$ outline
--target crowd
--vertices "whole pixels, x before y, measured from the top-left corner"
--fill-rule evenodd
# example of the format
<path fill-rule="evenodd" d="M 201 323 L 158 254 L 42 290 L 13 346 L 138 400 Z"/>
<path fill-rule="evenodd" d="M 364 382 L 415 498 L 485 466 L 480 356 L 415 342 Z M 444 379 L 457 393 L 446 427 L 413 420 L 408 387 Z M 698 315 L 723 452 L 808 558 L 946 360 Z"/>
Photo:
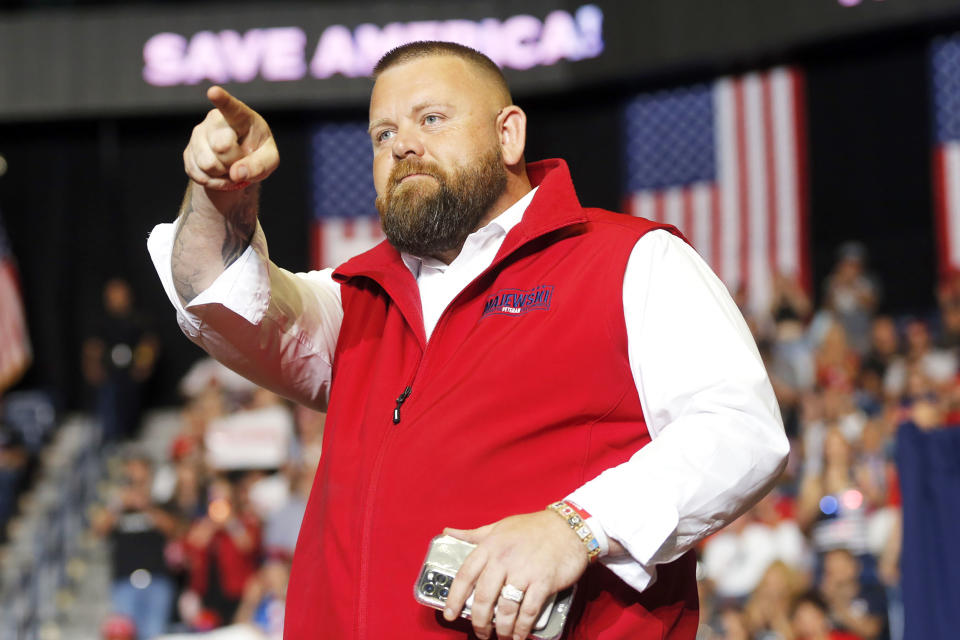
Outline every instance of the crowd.
<path fill-rule="evenodd" d="M 701 608 L 700 638 L 739 640 L 899 640 L 902 627 L 902 605 L 899 588 L 900 510 L 894 434 L 905 420 L 927 430 L 955 423 L 960 415 L 960 385 L 957 381 L 957 347 L 960 343 L 960 273 L 938 291 L 939 313 L 930 317 L 894 318 L 876 313 L 883 295 L 879 282 L 869 274 L 864 249 L 853 243 L 841 247 L 817 309 L 799 283 L 777 276 L 770 312 L 743 310 L 768 368 L 792 446 L 791 460 L 774 491 L 727 528 L 707 539 L 698 549 Z M 184 379 L 180 429 L 163 460 L 152 459 L 132 449 L 114 467 L 114 488 L 94 519 L 94 528 L 112 541 L 114 615 L 104 625 L 105 636 L 115 638 L 152 637 L 164 631 L 204 631 L 232 624 L 263 637 L 281 637 L 284 592 L 296 537 L 320 454 L 324 415 L 291 405 L 210 361 L 202 361 Z"/>
<path fill-rule="evenodd" d="M 285 590 L 294 547 L 319 457 L 325 415 L 289 403 L 247 382 L 213 361 L 203 360 L 189 372 L 182 385 L 186 402 L 180 413 L 179 429 L 159 459 L 135 443 L 119 448 L 111 468 L 112 486 L 93 518 L 93 529 L 110 541 L 112 569 L 112 614 L 103 624 L 105 638 L 151 638 L 170 632 L 202 632 L 233 625 L 256 637 L 281 638 Z"/>
<path fill-rule="evenodd" d="M 701 637 L 705 639 L 796 640 L 848 639 L 879 640 L 902 638 L 903 612 L 900 584 L 901 506 L 896 460 L 896 432 L 907 421 L 922 429 L 935 429 L 958 423 L 960 403 L 956 348 L 960 341 L 960 273 L 938 288 L 938 311 L 927 317 L 892 317 L 878 313 L 882 295 L 881 285 L 868 271 L 865 250 L 856 242 L 841 246 L 834 268 L 824 284 L 821 308 L 815 308 L 799 283 L 778 276 L 769 313 L 746 315 L 768 369 L 792 445 L 790 463 L 773 492 L 726 529 L 706 540 L 700 549 Z"/>

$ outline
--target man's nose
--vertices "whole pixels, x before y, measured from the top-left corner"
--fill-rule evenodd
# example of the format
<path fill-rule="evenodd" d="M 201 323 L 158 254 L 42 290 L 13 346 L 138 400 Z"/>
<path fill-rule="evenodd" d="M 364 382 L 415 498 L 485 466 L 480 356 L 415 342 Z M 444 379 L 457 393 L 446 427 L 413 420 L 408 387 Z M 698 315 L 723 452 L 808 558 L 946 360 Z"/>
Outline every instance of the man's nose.
<path fill-rule="evenodd" d="M 392 150 L 394 157 L 399 160 L 411 155 L 421 157 L 424 153 L 424 149 L 421 141 L 414 131 L 407 129 L 402 129 L 397 131 L 393 141 Z"/>

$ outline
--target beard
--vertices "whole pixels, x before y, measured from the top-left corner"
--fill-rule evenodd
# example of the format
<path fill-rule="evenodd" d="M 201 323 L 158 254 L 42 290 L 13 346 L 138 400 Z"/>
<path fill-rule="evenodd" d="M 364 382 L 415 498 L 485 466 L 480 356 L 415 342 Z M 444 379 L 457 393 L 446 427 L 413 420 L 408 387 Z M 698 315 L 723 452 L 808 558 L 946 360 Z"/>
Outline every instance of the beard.
<path fill-rule="evenodd" d="M 495 147 L 479 158 L 473 166 L 445 171 L 436 164 L 413 156 L 400 161 L 393 167 L 384 194 L 377 196 L 376 203 L 384 233 L 397 250 L 420 257 L 435 256 L 444 252 L 460 249 L 468 235 L 476 230 L 481 220 L 505 190 L 507 178 L 499 148 Z M 415 178 L 401 185 L 401 179 L 412 174 L 425 174 L 433 178 Z"/>

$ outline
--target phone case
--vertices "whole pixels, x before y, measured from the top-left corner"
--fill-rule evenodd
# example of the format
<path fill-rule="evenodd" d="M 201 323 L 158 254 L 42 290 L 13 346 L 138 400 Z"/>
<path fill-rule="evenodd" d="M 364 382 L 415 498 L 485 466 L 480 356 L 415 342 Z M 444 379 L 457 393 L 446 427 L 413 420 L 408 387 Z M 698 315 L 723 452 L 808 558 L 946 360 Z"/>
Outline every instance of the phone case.
<path fill-rule="evenodd" d="M 414 597 L 421 604 L 438 609 L 443 609 L 455 575 L 466 558 L 476 546 L 448 535 L 438 535 L 431 540 L 423 566 L 414 588 Z M 549 599 L 545 605 L 530 637 L 540 640 L 555 640 L 561 636 L 567 619 L 576 589 L 576 584 Z M 472 594 L 464 607 L 461 617 L 470 618 L 469 606 L 472 602 Z"/>

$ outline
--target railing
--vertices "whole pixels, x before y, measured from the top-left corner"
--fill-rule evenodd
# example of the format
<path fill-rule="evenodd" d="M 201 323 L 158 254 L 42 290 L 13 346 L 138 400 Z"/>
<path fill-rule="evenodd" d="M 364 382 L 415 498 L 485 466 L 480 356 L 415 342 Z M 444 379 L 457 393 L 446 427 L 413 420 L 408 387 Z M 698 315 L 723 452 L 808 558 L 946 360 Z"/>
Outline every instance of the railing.
<path fill-rule="evenodd" d="M 0 640 L 47 640 L 58 637 L 58 615 L 64 596 L 82 585 L 75 584 L 68 570 L 69 562 L 79 555 L 87 524 L 87 510 L 97 495 L 97 486 L 102 474 L 102 465 L 99 453 L 100 431 L 93 422 L 73 418 L 58 430 L 51 444 L 40 456 L 41 467 L 34 490 L 23 499 L 23 513 L 11 526 L 10 542 L 0 554 Z"/>

